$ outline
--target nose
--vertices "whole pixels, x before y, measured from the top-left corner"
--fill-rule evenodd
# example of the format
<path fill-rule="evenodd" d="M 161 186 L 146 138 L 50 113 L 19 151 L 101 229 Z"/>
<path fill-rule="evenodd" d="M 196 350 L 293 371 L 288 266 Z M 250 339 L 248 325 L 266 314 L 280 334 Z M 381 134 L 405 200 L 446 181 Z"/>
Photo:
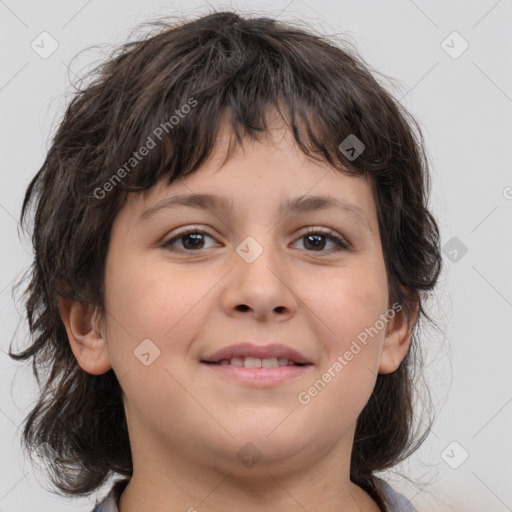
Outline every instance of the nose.
<path fill-rule="evenodd" d="M 257 320 L 273 319 L 283 321 L 293 316 L 297 309 L 297 297 L 291 282 L 291 269 L 287 264 L 285 255 L 279 253 L 269 233 L 244 239 L 237 247 L 233 259 L 234 268 L 228 275 L 226 289 L 223 298 L 223 307 L 228 315 L 250 314 Z"/>

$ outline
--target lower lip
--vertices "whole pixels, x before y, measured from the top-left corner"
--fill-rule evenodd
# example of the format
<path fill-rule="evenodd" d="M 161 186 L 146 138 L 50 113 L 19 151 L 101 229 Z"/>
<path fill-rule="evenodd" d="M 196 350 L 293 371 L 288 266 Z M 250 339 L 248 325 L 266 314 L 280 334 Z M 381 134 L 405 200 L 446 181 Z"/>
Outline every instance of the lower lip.
<path fill-rule="evenodd" d="M 241 383 L 256 387 L 269 387 L 301 376 L 308 372 L 313 365 L 295 366 L 286 366 L 271 368 L 253 368 L 237 367 L 229 365 L 219 365 L 215 364 L 201 363 L 223 378 L 237 381 Z"/>

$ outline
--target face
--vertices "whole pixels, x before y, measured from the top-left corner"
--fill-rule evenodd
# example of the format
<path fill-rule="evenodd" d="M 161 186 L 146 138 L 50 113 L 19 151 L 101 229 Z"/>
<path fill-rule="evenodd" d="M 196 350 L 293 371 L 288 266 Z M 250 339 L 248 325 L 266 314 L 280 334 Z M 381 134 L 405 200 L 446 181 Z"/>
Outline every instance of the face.
<path fill-rule="evenodd" d="M 222 166 L 230 133 L 223 129 L 214 154 L 200 169 L 184 181 L 170 186 L 160 182 L 146 195 L 132 195 L 113 223 L 106 265 L 106 315 L 103 326 L 108 353 L 108 366 L 112 366 L 123 390 L 132 450 L 157 464 L 182 458 L 192 464 L 210 465 L 241 473 L 300 464 L 310 465 L 335 456 L 349 458 L 356 419 L 369 398 L 379 371 L 385 373 L 396 350 L 381 321 L 389 310 L 387 280 L 371 183 L 365 177 L 350 177 L 305 156 L 296 146 L 290 133 L 277 122 L 261 141 L 246 141 Z M 242 359 L 243 368 L 230 364 L 208 364 L 203 361 L 219 350 L 242 343 L 264 346 L 277 343 L 301 353 L 308 365 L 272 368 L 246 368 L 256 361 Z M 190 194 L 209 194 L 225 198 L 224 207 L 166 204 L 164 200 Z M 324 196 L 339 203 L 322 207 L 319 202 L 302 203 L 302 208 L 287 208 L 287 202 L 303 197 Z M 248 454 L 262 459 L 253 467 L 240 461 Z"/>

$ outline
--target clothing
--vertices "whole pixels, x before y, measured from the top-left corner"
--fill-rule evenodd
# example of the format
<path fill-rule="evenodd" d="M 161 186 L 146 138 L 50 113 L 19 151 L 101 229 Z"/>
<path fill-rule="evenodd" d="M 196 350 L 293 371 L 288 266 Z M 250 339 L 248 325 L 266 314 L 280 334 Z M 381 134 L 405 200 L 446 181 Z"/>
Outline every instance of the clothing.
<path fill-rule="evenodd" d="M 381 479 L 376 478 L 377 483 L 382 493 L 384 494 L 387 507 L 388 507 L 386 512 L 416 512 L 416 511 L 410 502 L 403 495 L 396 492 L 388 483 Z M 91 512 L 119 512 L 119 499 L 121 495 L 128 483 L 130 479 L 124 479 L 116 482 L 111 489 L 109 493 L 101 502 L 97 502 L 95 507 Z"/>

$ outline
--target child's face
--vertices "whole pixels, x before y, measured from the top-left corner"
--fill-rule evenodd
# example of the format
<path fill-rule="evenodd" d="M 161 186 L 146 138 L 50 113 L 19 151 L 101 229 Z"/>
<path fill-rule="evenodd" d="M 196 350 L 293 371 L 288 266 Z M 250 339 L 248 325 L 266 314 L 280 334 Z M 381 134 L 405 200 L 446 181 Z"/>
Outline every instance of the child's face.
<path fill-rule="evenodd" d="M 123 387 L 134 460 L 144 457 L 154 464 L 171 463 L 182 457 L 192 463 L 213 464 L 229 471 L 254 472 L 261 468 L 271 469 L 349 456 L 356 419 L 370 396 L 378 372 L 389 373 L 395 369 L 407 350 L 405 331 L 386 333 L 381 320 L 388 309 L 388 289 L 375 205 L 369 179 L 349 177 L 307 158 L 294 144 L 290 133 L 274 125 L 271 140 L 248 141 L 219 169 L 226 146 L 219 146 L 211 159 L 181 185 L 156 185 L 145 199 L 140 195 L 132 196 L 113 224 L 106 266 L 106 325 L 107 357 Z M 242 341 L 261 345 L 280 343 L 301 352 L 311 364 L 298 375 L 281 382 L 257 387 L 225 376 L 219 366 L 215 369 L 200 361 L 211 353 Z M 230 200 L 233 210 L 198 209 L 189 207 L 164 208 L 141 221 L 141 214 L 165 198 L 190 193 L 223 196 Z M 360 209 L 360 215 L 348 209 L 330 208 L 284 214 L 280 207 L 286 200 L 302 196 L 330 196 Z M 264 456 L 254 467 L 241 463 L 236 453 L 250 441 L 256 447 L 243 450 Z M 185 226 L 204 233 L 202 238 L 181 237 L 169 249 L 162 246 Z M 352 245 L 339 251 L 332 238 L 322 238 L 321 229 L 331 228 Z M 381 328 L 357 348 L 352 344 L 362 332 L 376 326 Z M 307 227 L 316 227 L 317 237 L 305 236 Z M 317 391 L 309 391 L 330 370 Z M 223 131 L 223 145 L 228 133 Z M 261 249 L 261 254 L 249 261 Z"/>

